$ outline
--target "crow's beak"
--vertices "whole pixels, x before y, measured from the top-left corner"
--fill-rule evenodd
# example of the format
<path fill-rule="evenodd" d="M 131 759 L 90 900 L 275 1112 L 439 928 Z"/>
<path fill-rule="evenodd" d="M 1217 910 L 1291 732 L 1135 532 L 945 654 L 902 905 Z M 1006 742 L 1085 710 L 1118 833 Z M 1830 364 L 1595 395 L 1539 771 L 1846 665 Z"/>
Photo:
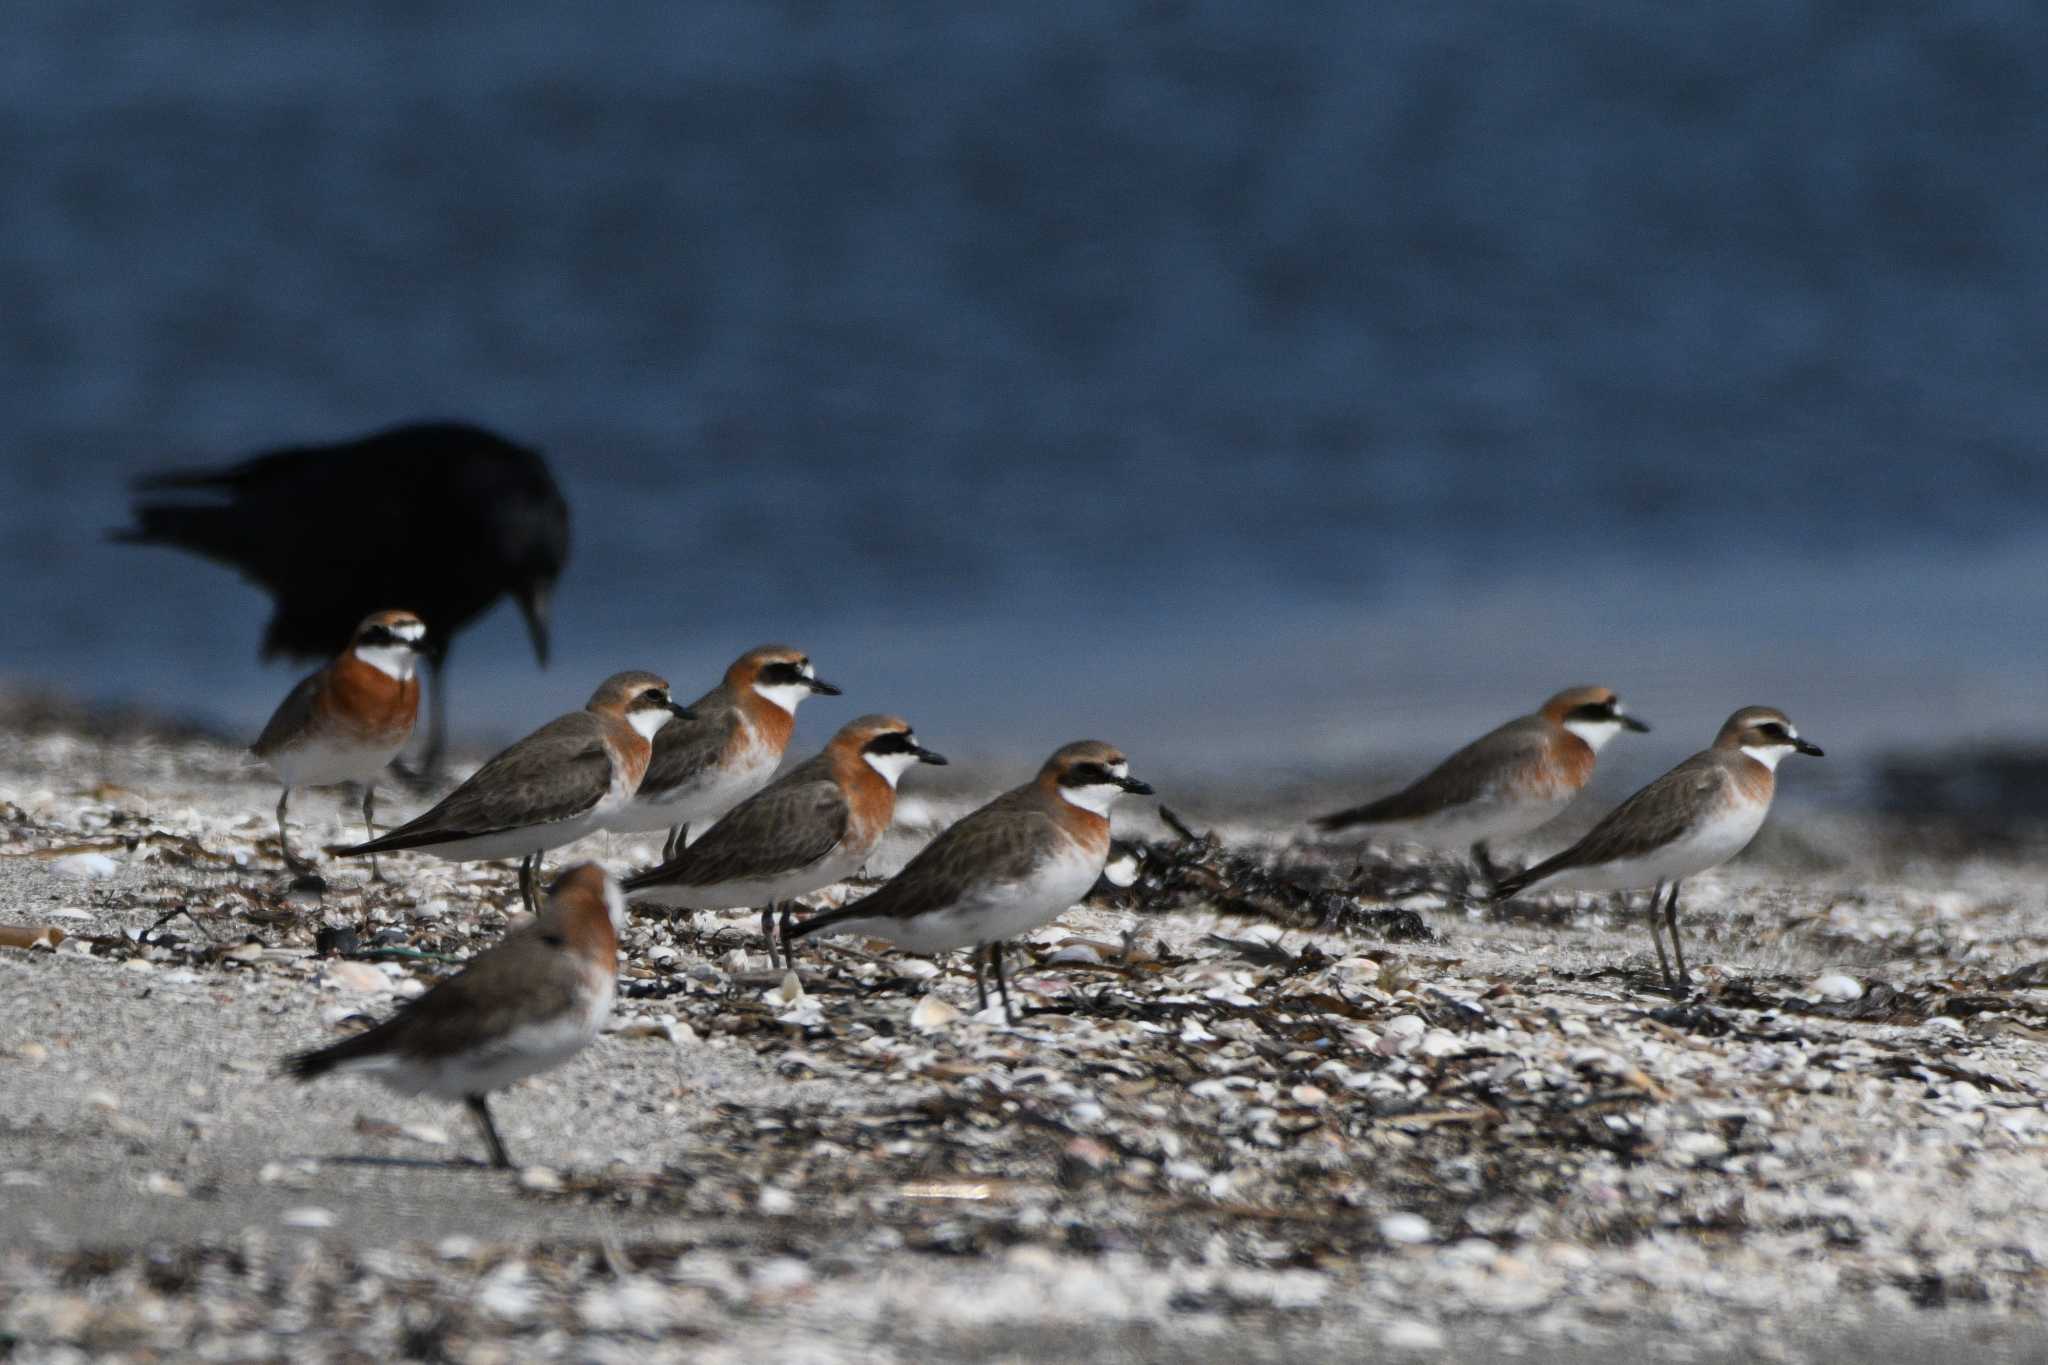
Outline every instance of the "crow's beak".
<path fill-rule="evenodd" d="M 538 662 L 544 667 L 548 665 L 550 654 L 550 621 L 553 583 L 537 581 L 529 584 L 517 594 L 517 603 L 524 619 Z"/>

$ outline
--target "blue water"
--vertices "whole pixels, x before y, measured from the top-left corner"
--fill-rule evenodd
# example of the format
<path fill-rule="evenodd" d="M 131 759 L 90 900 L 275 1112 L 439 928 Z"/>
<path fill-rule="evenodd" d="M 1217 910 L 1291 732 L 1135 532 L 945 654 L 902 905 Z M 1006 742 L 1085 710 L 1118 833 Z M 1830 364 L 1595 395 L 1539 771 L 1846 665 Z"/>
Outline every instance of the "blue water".
<path fill-rule="evenodd" d="M 8 613 L 0 675 L 253 728 L 289 678 L 255 661 L 263 599 L 209 565 L 100 543 L 135 471 L 443 413 L 489 423 L 547 449 L 576 511 L 574 560 L 559 597 L 561 662 L 539 673 L 505 613 L 458 647 L 458 735 L 482 743 L 577 702 L 602 673 L 645 663 L 694 691 L 745 645 L 783 637 L 808 647 L 858 706 L 900 709 L 949 752 L 1013 756 L 1093 731 L 1189 773 L 1336 771 L 1459 737 L 1576 680 L 1609 681 L 1668 725 L 1639 760 L 1653 767 L 1700 742 L 1735 704 L 1770 700 L 1850 751 L 2048 732 L 2041 649 L 2048 545 L 2048 13 L 2024 4 L 1643 6 L 1623 3 L 1254 6 L 1061 0 L 1035 5 L 381 3 L 320 9 L 171 0 L 154 6 L 14 5 L 0 12 L 0 567 Z M 852 712 L 809 707 L 811 735 Z"/>

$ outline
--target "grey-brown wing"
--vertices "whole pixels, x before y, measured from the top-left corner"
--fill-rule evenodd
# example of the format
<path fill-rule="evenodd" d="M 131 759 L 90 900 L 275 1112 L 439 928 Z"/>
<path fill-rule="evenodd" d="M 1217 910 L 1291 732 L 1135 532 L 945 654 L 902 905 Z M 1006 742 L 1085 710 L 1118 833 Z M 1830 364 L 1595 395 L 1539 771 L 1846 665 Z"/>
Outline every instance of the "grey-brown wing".
<path fill-rule="evenodd" d="M 401 848 L 575 818 L 591 809 L 608 792 L 611 781 L 611 761 L 597 717 L 579 711 L 561 717 L 492 758 L 438 805 L 375 842 L 376 849 Z"/>
<path fill-rule="evenodd" d="M 726 748 L 738 722 L 737 712 L 716 690 L 710 697 L 691 704 L 696 716 L 690 720 L 673 720 L 659 730 L 653 739 L 651 760 L 638 790 L 644 798 L 660 797 L 689 786 L 709 771 Z"/>
<path fill-rule="evenodd" d="M 846 831 L 852 813 L 843 790 L 820 768 L 808 763 L 735 807 L 669 862 L 625 882 L 628 892 L 653 884 L 703 886 L 775 875 L 808 867 L 831 853 Z"/>
<path fill-rule="evenodd" d="M 1689 833 L 1717 804 L 1731 776 L 1714 763 L 1689 760 L 1642 788 L 1614 809 L 1573 846 L 1528 870 L 1521 878 L 1532 881 L 1556 871 L 1638 858 Z"/>
<path fill-rule="evenodd" d="M 536 955 L 529 940 L 548 937 L 552 927 L 544 917 L 513 932 L 471 960 L 459 973 L 440 982 L 373 1033 L 388 1029 L 391 1041 L 413 1054 L 428 1057 L 474 1051 L 513 1030 L 520 1019 L 569 1013 L 573 1008 L 580 969 L 559 939 L 546 945 L 551 950 L 547 956 Z"/>
<path fill-rule="evenodd" d="M 813 918 L 806 927 L 841 919 L 886 916 L 908 918 L 946 908 L 956 901 L 963 887 L 1021 881 L 1035 872 L 1053 843 L 1048 836 L 1059 832 L 1056 824 L 1041 812 L 1007 806 L 1001 800 L 962 819 L 927 845 L 895 877 L 871 895 Z"/>
<path fill-rule="evenodd" d="M 1317 825 L 1334 830 L 1357 824 L 1384 823 L 1423 819 L 1450 809 L 1499 799 L 1507 786 L 1518 781 L 1541 781 L 1546 773 L 1548 731 L 1539 717 L 1523 717 L 1503 725 L 1458 750 L 1418 780 L 1395 794 L 1318 819 Z"/>
<path fill-rule="evenodd" d="M 321 687 L 325 670 L 317 670 L 301 680 L 277 707 L 250 750 L 255 755 L 266 758 L 278 750 L 291 736 L 302 732 Z"/>

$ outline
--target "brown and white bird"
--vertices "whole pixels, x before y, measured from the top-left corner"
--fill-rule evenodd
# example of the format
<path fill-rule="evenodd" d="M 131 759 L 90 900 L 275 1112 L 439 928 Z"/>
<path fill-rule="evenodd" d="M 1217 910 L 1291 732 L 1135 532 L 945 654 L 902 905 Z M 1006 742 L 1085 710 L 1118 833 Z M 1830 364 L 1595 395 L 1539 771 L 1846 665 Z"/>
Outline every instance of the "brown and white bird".
<path fill-rule="evenodd" d="M 295 787 L 351 783 L 363 786 L 362 813 L 373 840 L 375 782 L 411 737 L 417 717 L 420 693 L 415 664 L 424 647 L 425 625 L 410 611 L 386 610 L 373 613 L 358 625 L 346 651 L 299 682 L 274 712 L 250 751 L 272 769 L 284 787 L 276 809 L 280 845 L 287 866 L 299 873 L 312 865 L 292 851 L 287 828 L 288 800 Z M 382 879 L 373 857 L 372 879 Z"/>
<path fill-rule="evenodd" d="M 727 669 L 721 683 L 689 706 L 693 719 L 667 726 L 656 736 L 648 769 L 633 800 L 607 818 L 606 828 L 624 834 L 667 828 L 670 832 L 663 858 L 674 858 L 692 826 L 703 827 L 767 785 L 783 759 L 800 702 L 813 695 L 840 695 L 840 688 L 819 678 L 808 656 L 786 645 L 763 645 L 744 654 Z"/>
<path fill-rule="evenodd" d="M 487 1105 L 487 1093 L 566 1062 L 597 1035 L 613 1007 L 623 906 L 617 887 L 596 864 L 585 862 L 566 870 L 549 889 L 546 907 L 386 1021 L 338 1043 L 288 1058 L 283 1070 L 304 1082 L 334 1071 L 363 1073 L 402 1095 L 424 1094 L 462 1100 L 480 1125 L 494 1167 L 512 1165 Z"/>
<path fill-rule="evenodd" d="M 535 881 L 539 855 L 602 828 L 607 817 L 630 801 L 648 764 L 652 737 L 674 716 L 689 716 L 688 709 L 672 701 L 666 681 L 647 671 L 617 673 L 600 685 L 582 710 L 561 716 L 492 758 L 434 807 L 380 838 L 331 851 L 342 857 L 409 849 L 456 861 L 518 857 L 522 895 L 529 911 L 536 910 Z"/>
<path fill-rule="evenodd" d="M 1113 746 L 1097 741 L 1078 741 L 1055 751 L 1032 781 L 1008 792 L 949 827 L 876 892 L 790 927 L 788 940 L 816 933 L 855 934 L 882 938 L 912 952 L 931 953 L 973 945 L 978 999 L 986 1007 L 983 956 L 992 963 L 1006 1018 L 1013 1020 L 1002 963 L 1001 941 L 1046 923 L 1087 895 L 1103 872 L 1111 847 L 1109 812 L 1123 794 L 1151 795 L 1152 787 L 1130 775 L 1127 758 Z"/>
<path fill-rule="evenodd" d="M 865 715 L 843 726 L 820 753 L 780 777 L 730 811 L 671 860 L 626 880 L 624 889 L 634 901 L 685 909 L 762 908 L 762 931 L 774 956 L 773 916 L 777 905 L 841 881 L 857 872 L 876 848 L 893 818 L 897 784 L 905 771 L 919 763 L 945 765 L 946 758 L 920 744 L 908 722 L 891 715 Z"/>
<path fill-rule="evenodd" d="M 1622 729 L 1645 732 L 1651 727 L 1627 713 L 1611 688 L 1588 686 L 1558 692 L 1533 714 L 1514 719 L 1465 746 L 1408 787 L 1374 801 L 1318 818 L 1314 825 L 1327 832 L 1367 826 L 1374 832 L 1440 849 L 1468 848 L 1483 877 L 1498 879 L 1487 845 L 1531 832 L 1558 815 L 1591 780 L 1599 750 Z"/>
<path fill-rule="evenodd" d="M 1678 985 L 1690 985 L 1677 932 L 1678 894 L 1683 879 L 1720 865 L 1740 853 L 1759 831 L 1773 802 L 1776 765 L 1789 753 L 1823 756 L 1823 749 L 1801 737 L 1784 713 L 1772 707 L 1751 706 L 1737 711 L 1723 724 L 1711 748 L 1694 755 L 1627 799 L 1571 847 L 1500 883 L 1496 894 L 1503 900 L 1530 890 L 1626 891 L 1651 886 L 1651 927 L 1666 988 L 1674 981 L 1657 925 L 1658 902 L 1670 888 L 1662 909 L 1676 959 Z"/>

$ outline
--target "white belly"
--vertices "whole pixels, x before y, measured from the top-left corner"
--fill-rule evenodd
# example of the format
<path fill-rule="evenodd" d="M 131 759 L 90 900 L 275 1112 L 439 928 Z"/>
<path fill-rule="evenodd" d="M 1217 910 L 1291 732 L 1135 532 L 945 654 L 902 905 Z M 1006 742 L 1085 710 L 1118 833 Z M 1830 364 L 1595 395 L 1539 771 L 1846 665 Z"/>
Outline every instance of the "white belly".
<path fill-rule="evenodd" d="M 560 1066 L 582 1050 L 597 1034 L 611 1011 L 615 983 L 607 976 L 600 991 L 593 992 L 584 1009 L 543 1022 L 523 1025 L 491 1044 L 460 1055 L 425 1062 L 391 1055 L 362 1059 L 336 1069 L 360 1071 L 398 1093 L 454 1098 L 495 1091 L 526 1077 Z"/>
<path fill-rule="evenodd" d="M 767 878 L 736 880 L 704 886 L 656 885 L 633 893 L 632 900 L 675 908 L 712 910 L 761 908 L 777 901 L 804 895 L 838 883 L 857 873 L 874 847 L 870 844 L 842 848 L 807 867 Z"/>
<path fill-rule="evenodd" d="M 622 833 L 636 833 L 662 830 L 679 825 L 690 825 L 700 830 L 767 785 L 780 765 L 781 754 L 758 742 L 742 752 L 741 761 L 729 768 L 709 767 L 680 786 L 661 792 L 643 791 L 606 821 L 605 828 Z"/>
<path fill-rule="evenodd" d="M 1675 881 L 1716 867 L 1740 853 L 1757 834 L 1768 812 L 1768 803 L 1747 802 L 1696 828 L 1690 835 L 1645 856 L 1591 867 L 1569 869 L 1535 883 L 1530 889 L 1549 891 L 1614 891 L 1644 888 Z"/>
<path fill-rule="evenodd" d="M 951 906 L 907 920 L 884 917 L 845 920 L 830 927 L 832 933 L 864 935 L 885 939 L 906 950 L 921 953 L 938 952 L 1007 939 L 1047 924 L 1086 895 L 1100 876 L 1105 858 L 1090 855 L 1078 845 L 1070 845 L 1067 855 L 1048 861 L 1030 880 L 973 887 Z"/>
<path fill-rule="evenodd" d="M 267 760 L 281 784 L 290 787 L 330 785 L 349 782 L 364 783 L 376 781 L 402 748 L 405 740 L 402 736 L 396 744 L 362 744 L 322 740 L 310 740 L 275 753 Z"/>
<path fill-rule="evenodd" d="M 1537 830 L 1558 816 L 1574 799 L 1573 795 L 1555 798 L 1471 802 L 1422 819 L 1388 823 L 1365 827 L 1376 837 L 1414 843 L 1428 848 L 1464 852 L 1474 843 L 1513 839 Z"/>

